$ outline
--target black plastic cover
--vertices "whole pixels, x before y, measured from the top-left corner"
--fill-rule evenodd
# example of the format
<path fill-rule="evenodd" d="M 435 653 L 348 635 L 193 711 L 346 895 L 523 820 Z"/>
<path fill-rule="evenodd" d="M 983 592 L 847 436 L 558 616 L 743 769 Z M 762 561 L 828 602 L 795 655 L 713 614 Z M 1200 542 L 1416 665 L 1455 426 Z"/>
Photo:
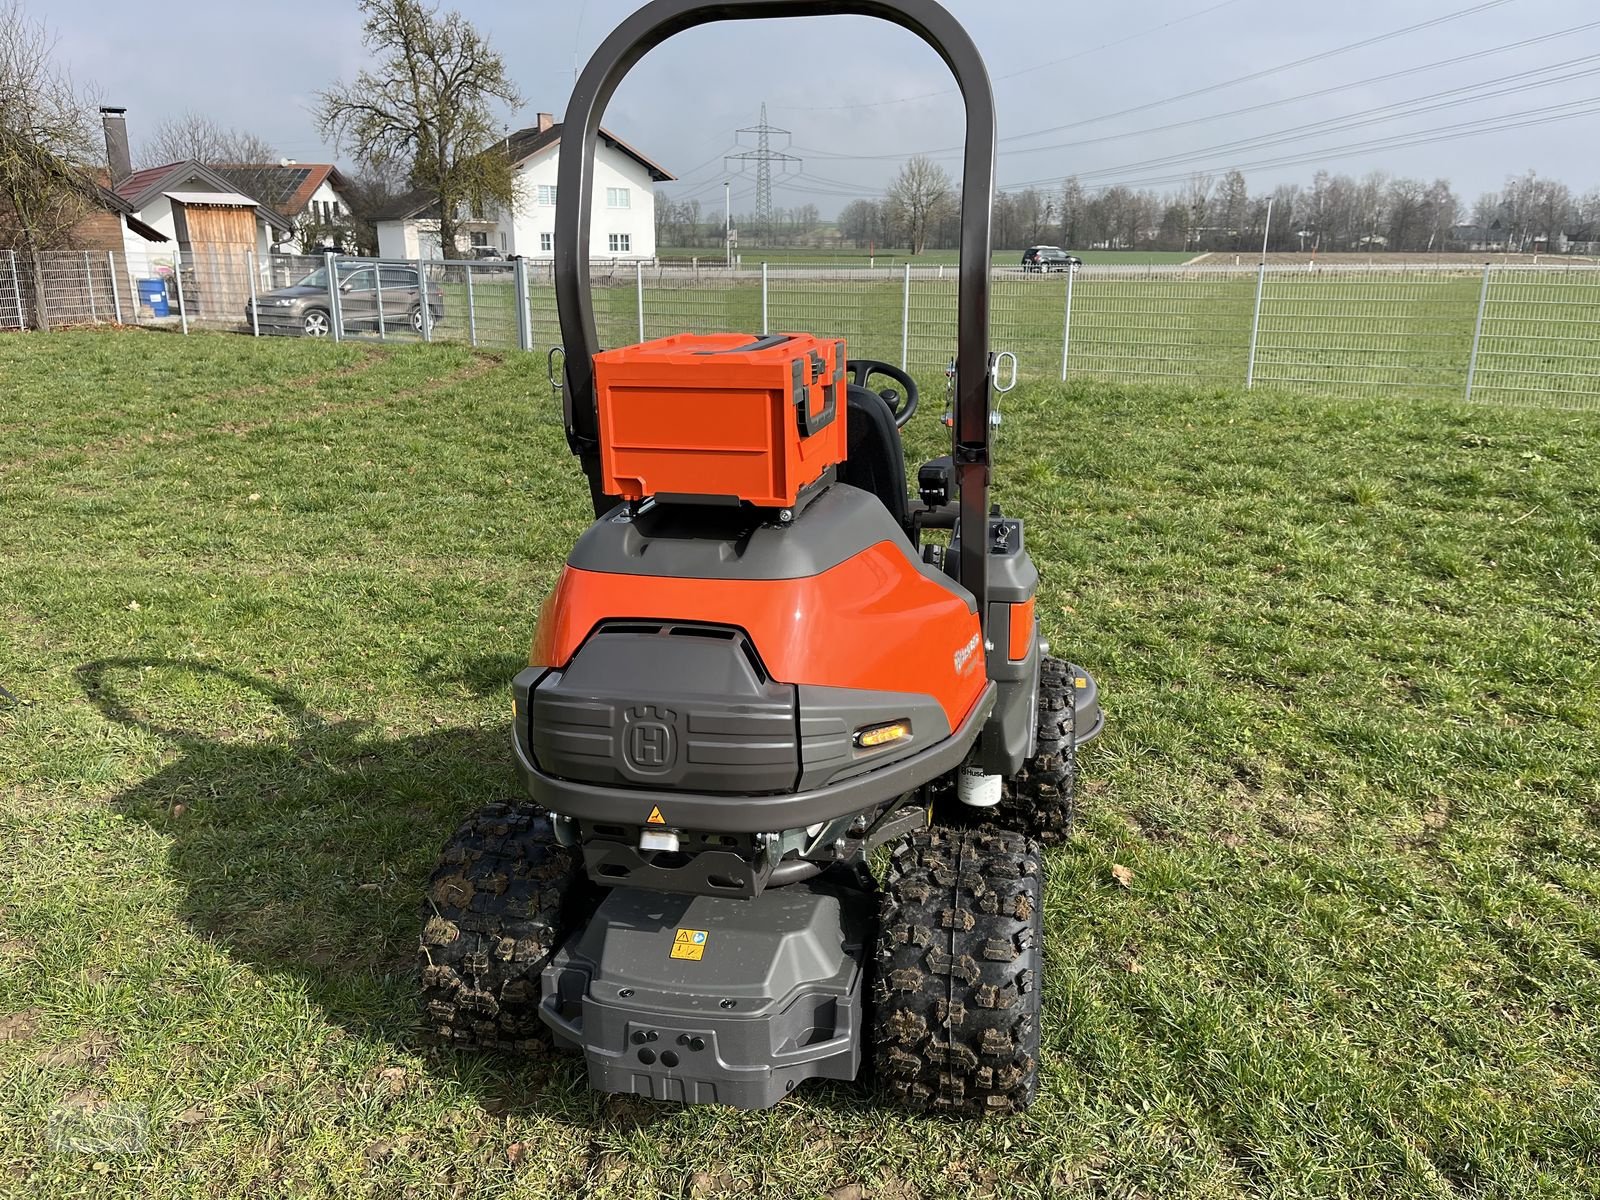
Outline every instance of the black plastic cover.
<path fill-rule="evenodd" d="M 682 624 L 611 624 L 596 630 L 564 671 L 550 671 L 532 691 L 529 718 L 532 756 L 541 770 L 555 777 L 591 783 L 717 793 L 770 793 L 793 789 L 799 773 L 795 688 L 767 679 L 745 635 L 737 630 Z"/>

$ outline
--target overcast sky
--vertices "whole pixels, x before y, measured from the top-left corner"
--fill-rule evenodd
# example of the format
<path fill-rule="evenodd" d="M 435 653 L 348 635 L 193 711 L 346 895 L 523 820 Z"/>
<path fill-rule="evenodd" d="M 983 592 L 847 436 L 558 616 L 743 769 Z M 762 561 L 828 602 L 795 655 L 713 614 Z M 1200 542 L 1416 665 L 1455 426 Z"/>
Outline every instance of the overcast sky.
<path fill-rule="evenodd" d="M 1321 160 L 1332 170 L 1450 177 L 1467 201 L 1530 167 L 1586 192 L 1600 182 L 1600 8 L 1591 0 L 1344 0 L 1336 4 L 1287 5 L 1278 0 L 1128 0 L 1116 5 L 1064 4 L 1054 0 L 945 0 L 985 53 L 999 100 L 1000 185 L 1054 184 L 1074 172 L 1090 185 L 1123 182 L 1162 187 L 1197 170 L 1244 169 L 1254 191 L 1285 181 L 1307 182 Z M 754 124 L 764 100 L 772 124 L 789 128 L 802 175 L 777 180 L 776 204 L 814 203 L 831 215 L 852 195 L 878 193 L 906 154 L 954 147 L 961 140 L 962 110 L 942 63 L 912 35 L 875 21 L 837 18 L 703 27 L 667 42 L 640 64 L 614 99 L 605 124 L 685 180 L 673 190 L 718 207 L 735 127 Z M 364 65 L 359 19 L 354 0 L 278 0 L 269 6 L 226 0 L 155 13 L 119 0 L 24 0 L 59 36 L 58 53 L 79 80 L 99 88 L 103 101 L 126 106 L 133 145 L 161 119 L 190 108 L 264 136 L 289 158 L 352 163 L 319 139 L 309 114 L 316 90 Z M 455 0 L 505 57 L 529 104 L 509 124 L 527 125 L 540 110 L 561 114 L 578 62 L 637 4 L 634 0 Z M 1333 153 L 1352 144 L 1462 132 L 1487 120 L 1524 126 L 1424 144 Z M 735 210 L 750 205 L 752 179 L 733 173 Z M 1337 129 L 1299 127 L 1397 113 L 1402 117 Z M 1459 13 L 1468 14 L 1390 39 L 1392 31 Z M 1477 57 L 1432 69 L 1417 69 L 1469 54 Z M 1227 145 L 1276 136 L 1271 145 Z M 1375 44 L 1331 54 L 1368 38 Z"/>

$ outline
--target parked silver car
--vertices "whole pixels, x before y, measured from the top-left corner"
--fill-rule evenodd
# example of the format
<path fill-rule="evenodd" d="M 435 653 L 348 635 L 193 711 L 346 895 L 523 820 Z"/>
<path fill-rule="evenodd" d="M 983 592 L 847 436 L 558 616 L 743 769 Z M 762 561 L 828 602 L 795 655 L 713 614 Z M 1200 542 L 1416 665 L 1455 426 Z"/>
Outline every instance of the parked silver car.
<path fill-rule="evenodd" d="M 379 297 L 381 293 L 383 325 L 389 330 L 423 332 L 422 292 L 417 266 L 344 260 L 335 264 L 339 285 L 339 306 L 344 331 L 378 329 Z M 333 332 L 327 269 L 321 266 L 292 285 L 263 294 L 256 302 L 260 332 L 322 337 Z M 446 317 L 442 289 L 430 280 L 427 292 L 427 308 L 432 325 L 438 325 Z M 251 301 L 246 301 L 245 323 L 252 323 Z"/>

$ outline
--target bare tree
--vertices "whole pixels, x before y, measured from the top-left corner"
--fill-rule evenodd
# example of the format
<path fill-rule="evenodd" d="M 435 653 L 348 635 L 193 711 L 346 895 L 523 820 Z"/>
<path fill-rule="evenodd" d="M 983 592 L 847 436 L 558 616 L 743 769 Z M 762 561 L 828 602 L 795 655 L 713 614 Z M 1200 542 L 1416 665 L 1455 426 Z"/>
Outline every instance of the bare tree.
<path fill-rule="evenodd" d="M 1060 217 L 1062 245 L 1070 250 L 1082 246 L 1082 227 L 1086 205 L 1085 191 L 1075 175 L 1064 180 L 1061 196 Z"/>
<path fill-rule="evenodd" d="M 87 210 L 96 188 L 94 173 L 104 160 L 91 115 L 92 101 L 80 94 L 67 73 L 53 62 L 54 38 L 42 23 L 30 19 L 17 0 L 0 1 L 0 244 L 8 243 L 32 256 L 37 251 L 63 244 Z"/>
<path fill-rule="evenodd" d="M 925 249 L 930 231 L 943 209 L 951 203 L 954 195 L 954 185 L 944 169 L 926 156 L 918 155 L 908 161 L 890 187 L 886 200 L 892 226 L 904 232 L 912 254 L 921 254 Z"/>
<path fill-rule="evenodd" d="M 272 163 L 279 158 L 278 152 L 269 142 L 250 132 L 223 127 L 204 115 L 189 110 L 180 116 L 163 120 L 141 146 L 140 166 L 149 167 L 191 160 L 210 166 Z"/>
<path fill-rule="evenodd" d="M 881 240 L 884 236 L 882 207 L 878 202 L 869 200 L 856 200 L 849 203 L 841 212 L 838 221 L 838 227 L 842 237 L 851 241 L 859 248 L 871 245 Z"/>
<path fill-rule="evenodd" d="M 320 130 L 365 163 L 405 162 L 410 183 L 438 199 L 441 244 L 446 254 L 456 247 L 457 229 L 466 210 L 482 210 L 492 203 L 508 209 L 516 207 L 515 185 L 506 148 L 493 146 L 504 130 L 494 119 L 493 105 L 496 100 L 515 112 L 523 103 L 500 57 L 475 28 L 457 12 L 444 13 L 417 0 L 361 0 L 365 42 L 377 60 L 375 68 L 319 94 L 317 117 Z"/>
<path fill-rule="evenodd" d="M 1398 251 L 1409 251 L 1417 248 L 1419 230 L 1423 229 L 1426 219 L 1425 209 L 1426 187 L 1419 179 L 1403 177 L 1390 180 L 1386 188 L 1384 204 L 1388 223 L 1388 249 Z"/>
<path fill-rule="evenodd" d="M 394 164 L 369 164 L 349 180 L 344 195 L 350 206 L 348 225 L 350 239 L 357 253 L 374 257 L 378 251 L 376 217 L 407 191 L 408 186 L 404 172 L 397 169 Z"/>
<path fill-rule="evenodd" d="M 1188 215 L 1184 249 L 1199 249 L 1206 225 L 1214 180 L 1211 175 L 1197 172 L 1188 181 L 1181 201 L 1187 209 Z"/>

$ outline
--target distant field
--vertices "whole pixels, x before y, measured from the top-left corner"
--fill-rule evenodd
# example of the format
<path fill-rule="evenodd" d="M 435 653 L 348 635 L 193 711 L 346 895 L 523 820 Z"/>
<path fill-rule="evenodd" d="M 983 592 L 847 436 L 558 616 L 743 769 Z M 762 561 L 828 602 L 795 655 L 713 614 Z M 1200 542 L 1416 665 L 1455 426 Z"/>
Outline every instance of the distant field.
<path fill-rule="evenodd" d="M 1316 272 L 1277 269 L 1266 276 L 1253 380 L 1257 387 L 1353 396 L 1464 398 L 1482 289 L 1481 269 L 1372 271 L 1319 259 Z M 1118 382 L 1172 382 L 1203 386 L 1241 386 L 1247 379 L 1257 280 L 1255 270 L 1216 270 L 1214 261 L 1191 271 L 1145 271 L 1135 264 L 1095 263 L 1075 276 L 1067 376 Z M 1494 277 L 1484 319 L 1473 393 L 1475 399 L 1552 407 L 1600 408 L 1600 270 L 1584 267 L 1504 271 Z M 956 272 L 919 269 L 912 276 L 908 328 L 901 334 L 908 299 L 898 272 L 884 268 L 851 276 L 789 260 L 767 280 L 766 328 L 846 338 L 851 354 L 939 370 L 955 352 Z M 596 270 L 594 304 L 600 343 L 608 348 L 682 332 L 760 332 L 763 318 L 761 274 L 632 269 Z M 1061 378 L 1067 276 L 1002 272 L 992 283 L 991 329 L 994 348 L 1016 354 L 1022 379 Z M 478 282 L 470 324 L 463 286 L 444 284 L 447 318 L 434 338 L 505 348 L 516 345 L 515 292 L 506 278 Z M 529 313 L 534 347 L 542 353 L 562 341 L 548 275 L 530 282 Z"/>
<path fill-rule="evenodd" d="M 1559 268 L 1564 265 L 1592 265 L 1600 263 L 1600 259 L 1592 256 L 1562 255 L 1507 254 L 1480 251 L 1452 253 L 1314 253 L 1273 252 L 1265 257 L 1269 265 L 1308 265 L 1313 262 L 1328 267 L 1360 266 L 1393 267 L 1467 265 L 1480 266 L 1486 262 L 1497 264 Z M 1262 261 L 1258 251 L 1217 251 L 1190 257 L 1198 265 L 1230 265 L 1237 259 L 1240 263 L 1253 264 Z"/>
<path fill-rule="evenodd" d="M 747 248 L 740 251 L 741 262 L 747 267 L 763 262 L 790 265 L 869 266 L 893 266 L 909 263 L 915 266 L 953 266 L 960 260 L 956 250 L 930 250 L 916 256 L 903 249 L 884 249 L 871 256 L 862 251 L 829 252 L 803 248 L 783 248 L 767 249 Z M 1069 250 L 1087 265 L 1160 265 L 1182 263 L 1196 256 L 1188 252 Z M 665 262 L 686 262 L 698 257 L 702 263 L 722 262 L 723 252 L 720 247 L 698 249 L 675 249 L 663 251 L 659 257 Z M 1023 247 L 994 251 L 991 262 L 998 267 L 1019 267 Z"/>

